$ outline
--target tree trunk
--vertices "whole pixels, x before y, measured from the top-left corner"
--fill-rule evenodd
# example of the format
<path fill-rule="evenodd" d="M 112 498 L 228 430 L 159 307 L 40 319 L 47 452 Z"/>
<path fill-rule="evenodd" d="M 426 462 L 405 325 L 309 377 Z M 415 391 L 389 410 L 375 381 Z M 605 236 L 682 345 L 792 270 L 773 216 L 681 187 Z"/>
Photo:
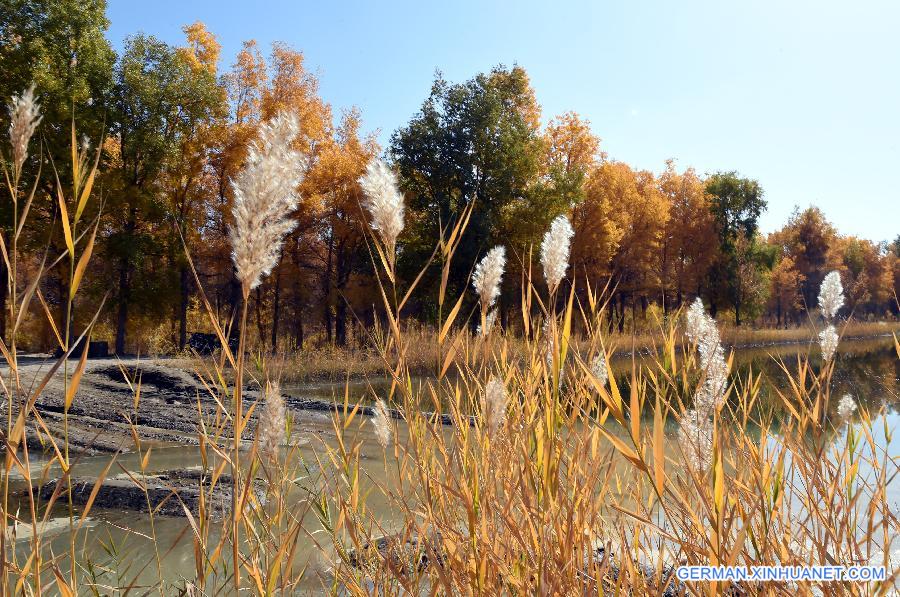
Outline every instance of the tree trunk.
<path fill-rule="evenodd" d="M 293 278 L 293 291 L 291 295 L 293 309 L 294 325 L 293 329 L 295 349 L 302 351 L 305 339 L 303 316 L 304 315 L 305 293 L 306 288 L 301 273 L 302 269 L 299 257 L 296 253 L 292 253 L 294 257 L 294 262 L 297 268 Z"/>
<path fill-rule="evenodd" d="M 619 310 L 618 331 L 620 334 L 624 334 L 625 312 L 625 300 L 624 295 L 620 294 L 619 299 Z"/>
<path fill-rule="evenodd" d="M 335 273 L 336 303 L 335 337 L 337 345 L 344 347 L 347 343 L 347 329 L 348 307 L 346 291 L 352 272 L 352 253 L 348 249 L 346 240 L 342 239 L 337 245 L 334 252 L 335 262 Z"/>
<path fill-rule="evenodd" d="M 131 296 L 132 270 L 133 266 L 129 250 L 126 246 L 125 251 L 120 260 L 119 275 L 119 294 L 115 346 L 116 354 L 121 355 L 125 353 L 127 337 L 127 328 L 129 305 Z M 126 238 L 132 237 L 136 228 L 137 209 L 133 204 L 129 209 L 128 218 L 124 227 L 124 231 Z"/>
<path fill-rule="evenodd" d="M 182 265 L 180 272 L 181 297 L 179 308 L 179 329 L 178 346 L 180 351 L 183 351 L 187 342 L 187 316 L 190 298 L 191 286 L 191 277 L 189 269 L 186 265 Z"/>
<path fill-rule="evenodd" d="M 115 344 L 115 351 L 117 355 L 124 355 L 127 337 L 127 325 L 130 295 L 130 286 L 131 282 L 129 272 L 131 266 L 128 257 L 122 257 L 120 261 L 119 274 L 119 290 L 117 320 Z"/>
<path fill-rule="evenodd" d="M 334 241 L 332 235 L 328 241 L 328 245 L 326 262 L 326 266 L 322 282 L 322 286 L 324 298 L 323 303 L 323 325 L 325 330 L 327 344 L 332 344 L 332 323 L 333 319 L 331 301 L 332 278 L 333 264 L 333 255 Z"/>
<path fill-rule="evenodd" d="M 345 346 L 347 342 L 346 324 L 347 314 L 346 302 L 343 297 L 338 297 L 336 308 L 335 325 L 335 343 L 339 346 Z"/>
<path fill-rule="evenodd" d="M 637 302 L 635 297 L 632 292 L 630 299 L 631 304 L 632 320 L 632 333 L 636 332 L 636 327 L 637 319 L 636 312 Z"/>
<path fill-rule="evenodd" d="M 302 312 L 298 312 L 296 316 L 295 339 L 295 348 L 299 351 L 303 349 L 304 341 L 305 341 L 304 334 L 304 326 L 303 321 Z"/>

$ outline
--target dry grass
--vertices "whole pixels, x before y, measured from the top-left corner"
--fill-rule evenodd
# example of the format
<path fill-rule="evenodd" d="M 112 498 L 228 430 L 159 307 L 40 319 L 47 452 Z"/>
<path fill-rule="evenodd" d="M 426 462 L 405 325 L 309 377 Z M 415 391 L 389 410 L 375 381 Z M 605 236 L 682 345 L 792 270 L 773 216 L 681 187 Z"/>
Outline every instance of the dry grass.
<path fill-rule="evenodd" d="M 568 340 L 571 307 L 550 326 L 552 342 L 542 337 L 529 344 L 529 359 L 512 364 L 505 339 L 496 338 L 472 347 L 460 376 L 451 383 L 438 380 L 423 391 L 414 389 L 403 366 L 397 368 L 395 400 L 409 429 L 408 439 L 395 445 L 385 463 L 397 469 L 398 484 L 382 487 L 400 521 L 385 549 L 372 549 L 385 532 L 354 497 L 359 487 L 345 476 L 333 476 L 328 490 L 343 523 L 332 531 L 335 554 L 355 554 L 336 558 L 334 575 L 354 593 L 403 594 L 435 591 L 444 594 L 590 594 L 621 591 L 652 595 L 679 588 L 671 572 L 677 564 L 886 564 L 900 525 L 887 493 L 900 468 L 877 440 L 876 413 L 862 412 L 851 428 L 838 418 L 829 389 L 833 364 L 815 372 L 806 361 L 790 373 L 794 386 L 777 393 L 787 417 L 756 409 L 760 378 L 734 379 L 726 406 L 716 414 L 711 471 L 688 467 L 681 446 L 673 445 L 666 424 L 681 415 L 702 375 L 690 349 L 685 359 L 676 359 L 681 334 L 672 327 L 660 331 L 661 356 L 648 369 L 634 371 L 625 392 L 614 383 L 603 387 L 588 366 L 603 342 L 599 334 L 577 349 Z M 492 376 L 502 378 L 512 399 L 507 423 L 496 436 L 487 432 L 478 405 L 485 382 Z M 449 404 L 453 425 L 449 431 L 420 412 L 423 404 Z M 879 594 L 894 583 L 892 578 L 883 584 L 824 586 L 838 594 Z M 353 449 L 331 454 L 334 470 L 354 470 L 360 465 Z M 786 583 L 743 589 L 784 595 L 799 590 Z M 717 594 L 729 587 L 724 583 L 690 586 L 690 592 Z M 545 346 L 559 346 L 548 363 Z M 385 351 L 405 346 L 401 337 Z M 432 565 L 418 565 L 424 555 Z"/>
<path fill-rule="evenodd" d="M 890 497 L 900 465 L 884 448 L 893 430 L 878 428 L 878 413 L 860 409 L 851 426 L 839 418 L 830 389 L 834 363 L 816 369 L 802 357 L 784 388 L 776 389 L 778 408 L 759 408 L 760 376 L 732 377 L 726 402 L 716 413 L 709 471 L 690 467 L 670 432 L 704 378 L 692 347 L 683 346 L 676 316 L 642 341 L 658 350 L 648 365 L 633 370 L 624 388 L 611 375 L 607 386 L 591 370 L 596 356 L 639 344 L 637 339 L 606 336 L 601 296 L 589 295 L 583 305 L 567 295 L 559 312 L 546 306 L 559 303 L 526 280 L 523 285 L 524 340 L 495 334 L 473 339 L 458 314 L 459 299 L 440 289 L 441 312 L 448 315 L 433 332 L 404 325 L 403 310 L 416 285 L 402 296 L 396 291 L 391 250 L 374 239 L 380 260 L 387 325 L 373 334 L 372 350 L 361 356 L 319 351 L 301 354 L 302 367 L 225 349 L 214 358 L 194 361 L 213 408 L 197 399 L 201 497 L 198 511 L 185 510 L 184 540 L 192 545 L 193 574 L 176 579 L 165 570 L 168 547 L 156 539 L 156 515 L 146 483 L 152 452 L 133 426 L 139 469 L 128 473 L 147 498 L 153 554 L 148 563 L 154 582 L 137 587 L 134 580 L 96 572 L 109 564 L 90 562 L 79 548 L 94 499 L 116 459 L 98 477 L 86 506 L 73 503 L 68 440 L 57 441 L 44 427 L 36 403 L 50 376 L 61 370 L 66 377 L 65 417 L 76 398 L 86 354 L 73 354 L 76 335 L 46 312 L 64 352 L 42 380 L 20 379 L 14 342 L 20 319 L 32 300 L 43 301 L 33 281 L 22 293 L 11 276 L 12 346 L 0 345 L 9 369 L 2 386 L 7 415 L 0 551 L 4 594 L 231 594 L 242 591 L 263 595 L 291 594 L 312 580 L 340 594 L 655 594 L 674 589 L 695 594 L 719 594 L 730 588 L 725 583 L 676 586 L 670 571 L 677 564 L 890 564 L 891 541 L 900 534 L 900 523 Z M 385 475 L 368 475 L 362 452 L 370 425 L 346 392 L 341 410 L 331 418 L 334 441 L 315 445 L 315 462 L 305 462 L 287 424 L 280 459 L 261 452 L 249 422 L 257 403 L 245 403 L 242 385 L 229 383 L 231 377 L 259 387 L 292 376 L 365 374 L 387 370 L 393 382 L 388 404 L 397 412 L 392 442 L 374 463 Z M 80 221 L 93 173 L 87 158 L 73 147 L 76 187 L 59 193 L 67 251 L 53 260 L 70 263 L 72 298 L 92 252 L 96 224 Z M 503 382 L 509 402 L 502 423 L 494 430 L 482 413 L 484 387 L 492 378 Z M 810 338 L 810 330 L 724 333 L 725 339 L 739 345 Z M 68 549 L 51 551 L 41 529 L 62 508 L 68 525 Z M 823 587 L 830 594 L 883 595 L 895 578 L 879 583 Z M 466 216 L 439 241 L 437 252 L 448 272 Z M 812 594 L 810 585 L 774 584 L 742 588 L 753 594 Z M 63 474 L 51 499 L 40 501 L 31 479 L 48 479 L 57 466 Z M 34 431 L 47 446 L 48 458 L 33 471 L 26 435 Z M 300 544 L 316 542 L 325 565 L 310 569 L 298 555 Z M 20 508 L 11 508 L 9 489 L 13 471 L 29 484 Z M 15 236 L 5 239 L 4 259 L 14 274 L 17 256 Z M 379 519 L 368 505 L 376 498 L 388 502 L 390 520 Z M 850 323 L 844 335 L 867 334 L 884 327 Z M 225 346 L 225 331 L 205 300 L 209 322 Z M 134 376 L 131 416 L 140 411 L 140 379 Z M 17 182 L 9 184 L 18 222 L 23 214 Z M 31 527 L 26 550 L 13 549 L 21 527 Z M 423 368 L 434 372 L 434 380 L 414 385 L 412 377 Z M 424 412 L 443 410 L 449 422 Z M 78 335 L 90 337 L 93 323 Z"/>
<path fill-rule="evenodd" d="M 281 354 L 284 364 L 283 381 L 287 383 L 322 381 L 342 382 L 347 379 L 364 379 L 388 375 L 390 370 L 378 348 L 379 343 L 383 344 L 383 335 L 376 330 L 370 337 L 368 346 L 338 346 L 324 342 L 308 342 L 305 349 L 298 351 L 287 351 Z M 820 330 L 810 325 L 788 329 L 740 327 L 723 327 L 721 340 L 728 348 L 741 349 L 809 343 Z M 411 374 L 418 376 L 434 375 L 439 367 L 441 355 L 439 350 L 438 333 L 435 329 L 413 322 L 401 326 L 403 335 L 415 350 L 408 355 L 406 364 Z M 636 334 L 607 333 L 602 336 L 613 358 L 629 355 L 633 351 L 644 353 L 664 348 L 663 339 L 656 333 L 643 332 Z M 842 327 L 844 339 L 880 337 L 900 333 L 900 322 L 859 322 L 850 320 Z M 505 349 L 517 359 L 525 359 L 529 351 L 528 343 L 518 334 L 504 335 Z M 579 330 L 570 341 L 580 348 L 590 345 L 591 340 Z M 187 357 L 186 368 L 195 371 L 203 359 Z M 453 361 L 454 371 L 466 363 L 460 358 Z"/>

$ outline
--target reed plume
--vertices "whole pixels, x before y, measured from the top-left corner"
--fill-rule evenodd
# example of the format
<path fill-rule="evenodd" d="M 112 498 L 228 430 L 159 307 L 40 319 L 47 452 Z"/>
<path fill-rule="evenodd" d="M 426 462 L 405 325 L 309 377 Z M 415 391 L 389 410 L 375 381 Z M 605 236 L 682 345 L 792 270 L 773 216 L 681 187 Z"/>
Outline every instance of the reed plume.
<path fill-rule="evenodd" d="M 857 409 L 856 403 L 851 395 L 845 394 L 840 398 L 837 408 L 837 415 L 843 420 L 849 419 Z"/>
<path fill-rule="evenodd" d="M 267 381 L 264 394 L 265 400 L 262 411 L 259 416 L 259 422 L 257 428 L 257 438 L 260 454 L 274 462 L 278 459 L 281 446 L 285 437 L 286 423 L 284 402 L 281 394 L 280 383 Z"/>
<path fill-rule="evenodd" d="M 500 286 L 506 262 L 504 246 L 496 246 L 489 251 L 477 265 L 474 272 L 472 284 L 479 296 L 482 310 L 485 314 L 495 302 L 500 293 Z"/>
<path fill-rule="evenodd" d="M 697 470 L 702 471 L 708 468 L 712 459 L 713 426 L 707 413 L 694 409 L 687 409 L 679 421 L 679 440 L 688 463 Z"/>
<path fill-rule="evenodd" d="M 283 112 L 261 126 L 258 139 L 251 145 L 245 166 L 232 183 L 234 194 L 233 214 L 234 222 L 229 233 L 237 278 L 241 281 L 245 295 L 258 286 L 277 264 L 285 236 L 293 230 L 297 222 L 288 217 L 296 209 L 300 199 L 297 188 L 303 178 L 308 161 L 307 157 L 292 148 L 299 131 L 296 116 Z"/>
<path fill-rule="evenodd" d="M 505 419 L 508 400 L 506 389 L 503 383 L 495 377 L 491 377 L 484 389 L 482 409 L 486 427 L 490 435 L 493 435 L 502 425 Z"/>
<path fill-rule="evenodd" d="M 384 400 L 378 399 L 375 404 L 374 413 L 371 422 L 375 430 L 375 434 L 378 441 L 385 450 L 390 446 L 393 433 L 391 423 L 391 416 Z"/>
<path fill-rule="evenodd" d="M 40 107 L 34 96 L 34 84 L 19 95 L 12 96 L 8 109 L 10 118 L 9 135 L 12 148 L 13 181 L 18 181 L 21 169 L 27 157 L 29 142 L 41 120 Z"/>
<path fill-rule="evenodd" d="M 609 372 L 605 354 L 602 352 L 594 358 L 592 365 L 591 371 L 595 378 L 600 382 L 601 386 L 605 386 L 608 382 Z"/>
<path fill-rule="evenodd" d="M 844 303 L 843 289 L 839 273 L 835 270 L 826 275 L 820 287 L 818 301 L 823 317 L 829 325 L 818 335 L 823 358 L 827 362 L 833 358 L 839 342 L 839 337 L 833 322 L 836 315 Z"/>
<path fill-rule="evenodd" d="M 697 298 L 686 313 L 686 334 L 690 341 L 696 344 L 700 359 L 700 366 L 704 374 L 704 382 L 695 394 L 693 408 L 685 411 L 681 417 L 679 435 L 688 461 L 701 471 L 708 467 L 712 457 L 712 444 L 713 428 L 711 418 L 724 401 L 727 385 L 728 369 L 715 320 L 706 313 L 701 299 Z"/>
<path fill-rule="evenodd" d="M 818 300 L 819 306 L 825 319 L 830 321 L 835 317 L 844 303 L 843 289 L 839 273 L 836 271 L 832 271 L 825 276 L 821 285 Z"/>
<path fill-rule="evenodd" d="M 541 261 L 545 278 L 551 293 L 555 292 L 564 276 L 568 267 L 569 261 L 571 239 L 574 234 L 573 229 L 566 215 L 561 215 L 554 219 L 544 236 L 541 248 Z"/>
<path fill-rule="evenodd" d="M 486 336 L 493 326 L 496 316 L 496 312 L 490 310 L 500 293 L 500 286 L 506 262 L 505 253 L 505 248 L 500 245 L 491 249 L 477 265 L 474 272 L 472 284 L 479 296 L 483 324 L 479 326 L 480 335 Z"/>
<path fill-rule="evenodd" d="M 687 317 L 686 334 L 690 340 L 696 344 L 700 357 L 700 364 L 705 376 L 703 385 L 698 391 L 695 397 L 694 406 L 700 413 L 705 412 L 711 415 L 713 411 L 719 407 L 724 399 L 727 382 L 728 369 L 715 320 L 706 313 L 701 299 L 697 298 L 688 310 Z"/>
<path fill-rule="evenodd" d="M 374 159 L 367 166 L 366 173 L 359 181 L 366 199 L 363 205 L 370 214 L 372 227 L 378 234 L 385 248 L 390 267 L 393 268 L 393 262 L 397 239 L 404 227 L 404 206 L 402 194 L 399 192 L 396 175 L 383 160 Z"/>
<path fill-rule="evenodd" d="M 832 359 L 836 351 L 839 341 L 839 337 L 834 325 L 830 324 L 820 332 L 818 336 L 823 358 L 826 362 Z"/>

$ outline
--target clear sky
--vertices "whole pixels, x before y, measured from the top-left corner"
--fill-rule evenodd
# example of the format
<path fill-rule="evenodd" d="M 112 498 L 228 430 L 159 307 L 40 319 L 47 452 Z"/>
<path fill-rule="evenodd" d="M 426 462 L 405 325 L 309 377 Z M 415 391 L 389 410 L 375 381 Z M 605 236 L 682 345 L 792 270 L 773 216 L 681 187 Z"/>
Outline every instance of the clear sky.
<path fill-rule="evenodd" d="M 264 48 L 274 41 L 284 41 L 306 54 L 307 66 L 320 76 L 322 97 L 336 108 L 359 106 L 368 130 L 378 130 L 382 144 L 420 108 L 438 68 L 452 81 L 462 81 L 499 63 L 526 67 L 546 119 L 570 109 L 589 119 L 610 157 L 659 172 L 671 156 L 682 166 L 694 166 L 700 173 L 732 169 L 760 181 L 770 205 L 760 224 L 765 232 L 781 226 L 795 206 L 819 205 L 841 232 L 885 241 L 900 234 L 900 192 L 896 183 L 900 157 L 900 2 L 889 0 L 742 0 L 490 1 L 458 0 L 447 2 L 369 0 L 356 2 L 189 0 L 109 0 L 110 39 L 118 49 L 126 36 L 142 30 L 174 44 L 182 42 L 181 26 L 201 19 L 223 45 L 222 68 L 230 66 L 243 39 L 256 39 Z"/>

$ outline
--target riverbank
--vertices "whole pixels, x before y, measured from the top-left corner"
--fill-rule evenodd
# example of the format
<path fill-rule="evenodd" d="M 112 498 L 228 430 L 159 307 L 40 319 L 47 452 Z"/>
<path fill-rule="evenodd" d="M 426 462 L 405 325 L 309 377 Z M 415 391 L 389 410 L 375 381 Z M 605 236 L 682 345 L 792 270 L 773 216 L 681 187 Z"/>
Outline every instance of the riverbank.
<path fill-rule="evenodd" d="M 340 347 L 327 345 L 311 346 L 301 351 L 284 355 L 280 364 L 283 383 L 339 382 L 365 379 L 369 377 L 387 375 L 388 369 L 376 350 L 369 347 Z M 815 344 L 821 328 L 806 325 L 787 329 L 722 326 L 722 344 L 730 350 Z M 417 326 L 403 331 L 405 339 L 410 348 L 406 356 L 411 372 L 418 375 L 431 375 L 445 356 L 450 340 L 445 341 L 442 354 L 439 350 L 435 331 Z M 607 351 L 612 353 L 613 358 L 627 357 L 633 354 L 650 354 L 657 351 L 661 342 L 659 330 L 648 330 L 638 334 L 608 334 L 603 336 Z M 885 337 L 900 333 L 900 322 L 864 322 L 850 321 L 839 328 L 843 339 L 850 340 Z M 454 363 L 463 366 L 467 359 L 473 356 L 480 340 L 469 335 L 457 345 Z M 526 343 L 520 338 L 505 336 L 510 356 L 514 357 L 525 354 Z M 585 342 L 576 335 L 573 340 L 576 349 L 584 347 Z"/>
<path fill-rule="evenodd" d="M 28 444 L 33 453 L 51 450 L 48 433 L 59 442 L 67 436 L 70 449 L 77 453 L 94 454 L 134 450 L 135 433 L 143 441 L 159 445 L 197 445 L 199 413 L 206 417 L 214 416 L 222 406 L 195 372 L 206 370 L 200 360 L 183 358 L 127 359 L 108 358 L 87 361 L 78 392 L 68 412 L 68 431 L 63 417 L 65 394 L 62 370 L 52 377 L 35 404 L 43 426 L 29 423 Z M 349 382 L 352 403 L 373 392 L 386 391 L 386 371 L 372 351 L 343 351 L 331 349 L 288 356 L 280 366 L 285 405 L 293 412 L 295 431 L 299 434 L 331 434 L 330 414 L 335 407 L 334 397 L 343 395 L 344 385 Z M 806 350 L 801 346 L 813 342 L 805 330 L 736 330 L 725 334 L 725 342 L 737 350 L 737 361 L 762 355 L 782 356 Z M 853 324 L 844 331 L 843 352 L 866 351 L 871 343 L 892 343 L 891 336 L 900 326 L 885 324 Z M 40 380 L 53 362 L 49 356 L 20 356 L 20 374 L 24 380 Z M 608 345 L 618 359 L 628 358 L 634 351 L 642 355 L 652 352 L 655 345 L 635 337 L 632 343 L 613 337 Z M 410 371 L 425 378 L 433 373 L 434 365 L 422 356 L 427 352 L 425 338 L 419 338 Z M 259 400 L 259 385 L 252 380 L 247 383 L 243 398 L 248 405 Z M 256 427 L 256 415 L 252 412 L 243 438 L 249 442 Z M 522 343 L 510 342 L 511 358 L 525 347 Z M 361 414 L 368 414 L 366 406 Z"/>
<path fill-rule="evenodd" d="M 79 509 L 92 502 L 88 534 L 113 533 L 118 541 L 143 549 L 140 562 L 152 561 L 153 541 L 165 551 L 166 580 L 187 577 L 194 570 L 192 534 L 186 517 L 209 520 L 216 529 L 231 501 L 228 468 L 222 470 L 215 488 L 209 487 L 210 476 L 224 456 L 206 448 L 210 461 L 203 465 L 202 450 L 195 446 L 200 422 L 213 416 L 219 406 L 196 375 L 191 359 L 164 358 L 160 359 L 105 359 L 89 360 L 69 416 L 69 437 L 75 463 L 72 470 L 72 503 Z M 290 444 L 296 448 L 290 462 L 310 464 L 307 488 L 331 508 L 341 507 L 340 494 L 327 493 L 343 469 L 336 457 L 342 445 L 353 445 L 367 510 L 380 521 L 355 544 L 347 543 L 348 564 L 371 544 L 380 558 L 392 558 L 395 552 L 381 549 L 378 537 L 394 537 L 399 532 L 424 537 L 428 527 L 402 527 L 406 506 L 396 501 L 398 462 L 393 450 L 384 451 L 367 417 L 357 417 L 354 425 L 335 433 L 331 412 L 342 399 L 346 386 L 352 408 L 360 400 L 359 416 L 372 412 L 365 403 L 375 395 L 384 397 L 389 381 L 375 375 L 363 381 L 314 382 L 283 386 L 284 400 L 292 419 Z M 898 371 L 891 336 L 879 333 L 867 340 L 843 340 L 836 362 L 835 393 L 851 387 L 861 413 L 887 412 L 886 425 L 896 425 L 896 405 L 880 411 L 882 401 L 899 404 L 897 388 Z M 65 542 L 66 510 L 57 490 L 63 477 L 58 465 L 49 462 L 50 449 L 38 454 L 39 443 L 29 442 L 34 488 L 29 493 L 20 474 L 13 476 L 13 499 L 17 509 L 27 507 L 29 494 L 37 495 L 46 504 L 56 492 L 58 508 L 51 512 L 61 529 L 56 541 Z M 737 351 L 733 370 L 740 374 L 749 367 L 770 384 L 779 356 L 805 354 L 807 339 L 774 341 L 756 335 L 757 347 Z M 37 403 L 37 413 L 54 434 L 61 433 L 62 373 L 58 371 Z M 337 556 L 327 541 L 324 547 L 305 542 L 297 562 L 311 562 L 313 573 L 303 586 L 317 586 L 319 569 L 333 573 Z M 662 460 L 671 464 L 670 475 L 684 474 L 677 428 L 663 427 Z M 20 357 L 20 372 L 26 386 L 41 379 L 53 361 L 48 357 Z M 590 471 L 611 470 L 623 479 L 637 479 L 626 458 L 612 457 Z M 307 532 L 321 531 L 319 517 L 305 514 L 311 503 L 298 498 L 294 503 Z M 630 432 L 619 422 L 611 422 L 604 428 L 618 440 L 627 440 Z M 9 531 L 17 546 L 27 549 L 27 527 L 19 525 Z M 740 425 L 730 429 L 733 441 L 758 441 Z M 427 379 L 412 379 L 417 404 L 423 404 Z M 407 446 L 409 427 L 399 423 L 393 427 L 398 445 Z M 609 502 L 633 507 L 633 498 L 621 492 L 606 495 Z M 611 549 L 610 578 L 616 578 L 614 563 L 630 557 L 620 549 Z M 255 382 L 249 382 L 245 394 L 245 408 L 260 398 Z M 613 528 L 598 524 L 589 526 L 601 537 L 617 536 Z M 91 558 L 105 562 L 99 541 L 91 540 Z M 495 449 L 504 449 L 516 428 L 509 426 Z M 583 383 L 563 384 L 564 393 L 583 391 Z M 585 487 L 603 487 L 601 477 L 585 479 Z M 147 583 L 158 581 L 149 567 L 140 579 Z M 612 364 L 612 371 L 630 369 L 630 360 Z M 464 545 L 467 537 L 448 537 L 449 545 Z M 142 452 L 134 452 L 133 434 L 141 438 Z M 478 381 L 470 377 L 467 387 L 477 396 Z M 245 428 L 254 430 L 258 421 L 254 411 Z M 201 488 L 206 488 L 203 497 L 208 518 L 201 517 Z M 503 463 L 514 462 L 510 452 L 503 452 Z M 432 550 L 436 557 L 451 558 L 452 554 Z M 29 438 L 35 441 L 37 430 L 29 424 Z M 886 440 L 874 434 L 878 446 L 887 447 Z M 227 432 L 216 441 L 228 446 Z M 140 380 L 139 402 L 135 401 L 138 376 Z M 641 419 L 641 425 L 653 425 L 651 419 Z M 590 449 L 577 452 L 590 458 Z M 814 362 L 818 348 L 810 348 Z M 524 445 L 511 454 L 521 455 Z M 449 422 L 459 424 L 459 414 Z M 893 488 L 887 498 L 896 499 Z M 753 364 L 738 364 L 752 358 Z"/>

